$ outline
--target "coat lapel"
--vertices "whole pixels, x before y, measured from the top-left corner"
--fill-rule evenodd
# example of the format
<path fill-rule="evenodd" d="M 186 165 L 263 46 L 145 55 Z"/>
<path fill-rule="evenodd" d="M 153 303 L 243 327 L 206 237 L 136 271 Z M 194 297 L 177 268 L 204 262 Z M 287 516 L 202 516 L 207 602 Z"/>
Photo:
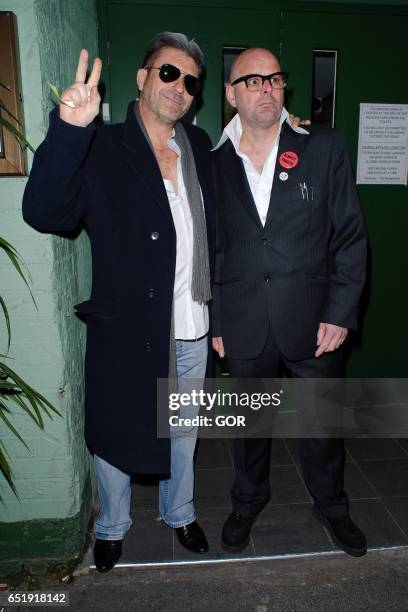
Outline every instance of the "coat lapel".
<path fill-rule="evenodd" d="M 134 101 L 128 107 L 127 117 L 124 127 L 122 143 L 124 158 L 131 168 L 145 185 L 154 200 L 168 217 L 172 219 L 169 203 L 164 184 L 157 161 L 145 136 L 138 125 L 134 110 Z"/>
<path fill-rule="evenodd" d="M 303 152 L 305 146 L 309 135 L 296 132 L 284 121 L 281 131 L 273 181 L 272 185 L 271 194 L 265 226 L 265 230 L 271 222 L 281 202 L 285 202 L 288 198 L 288 194 L 293 190 L 295 181 L 298 174 L 298 169 L 302 162 Z M 298 157 L 298 163 L 292 168 L 286 168 L 280 164 L 280 156 L 287 151 L 296 153 Z M 286 180 L 282 180 L 282 172 L 288 175 Z"/>
<path fill-rule="evenodd" d="M 214 196 L 210 189 L 209 185 L 211 184 L 210 167 L 208 161 L 208 150 L 203 150 L 199 147 L 196 146 L 192 140 L 188 126 L 184 125 L 193 153 L 197 174 L 202 193 L 208 233 L 210 231 L 209 224 L 212 223 L 213 215 L 213 204 Z"/>
<path fill-rule="evenodd" d="M 233 146 L 229 139 L 225 144 L 223 150 L 223 160 L 225 172 L 223 174 L 229 182 L 234 190 L 240 201 L 254 222 L 262 229 L 262 225 L 252 194 L 247 178 L 244 166 L 241 158 L 237 155 Z"/>

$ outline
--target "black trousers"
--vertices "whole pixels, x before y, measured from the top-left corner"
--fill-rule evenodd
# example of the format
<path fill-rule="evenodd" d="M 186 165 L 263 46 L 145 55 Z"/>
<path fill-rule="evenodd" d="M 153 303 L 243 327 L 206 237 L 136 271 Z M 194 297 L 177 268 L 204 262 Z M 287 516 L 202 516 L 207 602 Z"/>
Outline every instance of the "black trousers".
<path fill-rule="evenodd" d="M 328 518 L 339 518 L 347 515 L 349 504 L 348 497 L 344 490 L 344 465 L 345 459 L 344 440 L 337 438 L 304 438 L 299 440 L 301 460 L 305 482 L 317 508 Z M 270 485 L 269 481 L 270 467 L 271 439 L 249 438 L 233 439 L 233 452 L 235 472 L 235 478 L 231 493 L 233 511 L 245 516 L 256 516 L 270 499 Z M 233 378 L 278 378 L 284 370 L 293 377 L 314 378 L 340 378 L 343 373 L 343 361 L 341 348 L 331 353 L 325 353 L 320 357 L 296 362 L 287 360 L 280 352 L 270 332 L 262 353 L 255 359 L 236 359 L 226 358 L 227 369 Z"/>

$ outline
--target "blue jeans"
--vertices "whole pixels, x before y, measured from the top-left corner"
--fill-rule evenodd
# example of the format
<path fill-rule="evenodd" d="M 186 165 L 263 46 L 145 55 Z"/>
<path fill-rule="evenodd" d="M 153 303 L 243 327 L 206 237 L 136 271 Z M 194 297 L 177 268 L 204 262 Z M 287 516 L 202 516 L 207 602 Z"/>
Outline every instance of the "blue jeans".
<path fill-rule="evenodd" d="M 171 478 L 159 482 L 159 510 L 162 518 L 170 527 L 181 527 L 194 521 L 196 517 L 193 501 L 194 479 L 194 466 L 193 459 L 196 443 L 197 427 L 183 428 L 176 427 L 170 429 L 171 441 Z M 122 539 L 131 526 L 130 508 L 131 494 L 130 475 L 113 466 L 97 455 L 94 456 L 100 504 L 100 513 L 94 524 L 94 534 L 96 538 L 108 540 Z M 198 387 L 197 382 L 204 381 L 208 351 L 207 336 L 197 341 L 176 340 L 176 355 L 178 386 L 178 392 L 187 393 Z M 187 406 L 180 409 L 180 416 L 191 418 L 199 413 L 199 406 Z"/>

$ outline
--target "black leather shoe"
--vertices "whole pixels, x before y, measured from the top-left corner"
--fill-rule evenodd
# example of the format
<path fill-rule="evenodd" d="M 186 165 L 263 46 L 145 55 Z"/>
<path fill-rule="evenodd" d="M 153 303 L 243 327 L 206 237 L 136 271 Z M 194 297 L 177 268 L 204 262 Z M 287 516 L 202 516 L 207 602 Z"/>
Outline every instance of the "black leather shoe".
<path fill-rule="evenodd" d="M 229 552 L 240 552 L 246 547 L 249 541 L 252 525 L 256 517 L 254 516 L 243 516 L 233 511 L 228 517 L 223 527 L 221 544 L 224 549 Z"/>
<path fill-rule="evenodd" d="M 317 508 L 313 507 L 313 514 L 328 530 L 333 540 L 343 551 L 352 556 L 359 557 L 365 555 L 367 551 L 367 541 L 365 536 L 359 528 L 351 519 L 349 515 L 338 519 L 330 519 L 321 514 Z"/>
<path fill-rule="evenodd" d="M 99 572 L 107 572 L 111 570 L 121 557 L 122 551 L 122 540 L 108 540 L 96 539 L 94 547 L 94 558 L 96 567 Z"/>
<path fill-rule="evenodd" d="M 175 529 L 179 541 L 182 546 L 188 550 L 195 553 L 204 553 L 208 552 L 209 548 L 205 535 L 203 531 L 196 521 L 186 525 Z"/>

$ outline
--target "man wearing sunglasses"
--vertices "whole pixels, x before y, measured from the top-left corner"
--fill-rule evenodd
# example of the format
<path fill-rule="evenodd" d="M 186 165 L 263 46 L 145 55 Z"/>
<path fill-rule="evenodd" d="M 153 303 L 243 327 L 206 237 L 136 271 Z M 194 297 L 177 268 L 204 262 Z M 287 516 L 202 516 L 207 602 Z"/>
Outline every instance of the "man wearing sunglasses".
<path fill-rule="evenodd" d="M 348 155 L 338 131 L 313 127 L 291 129 L 283 102 L 288 74 L 283 72 L 276 57 L 264 49 L 248 49 L 234 63 L 226 90 L 228 101 L 239 112 L 226 127 L 214 155 L 217 198 L 217 246 L 215 280 L 213 291 L 213 347 L 226 361 L 227 370 L 235 378 L 277 378 L 285 371 L 294 378 L 334 378 L 342 376 L 342 346 L 350 329 L 356 329 L 358 303 L 365 279 L 366 242 L 364 226 Z M 308 437 L 301 440 L 301 454 L 305 482 L 312 498 L 316 518 L 326 526 L 335 542 L 350 555 L 359 556 L 366 552 L 366 538 L 350 518 L 348 498 L 343 488 L 344 444 L 342 439 Z M 229 551 L 240 551 L 247 545 L 253 523 L 270 498 L 269 474 L 271 439 L 234 439 L 235 479 L 231 493 L 233 510 L 223 527 L 222 544 Z"/>
<path fill-rule="evenodd" d="M 88 52 L 81 50 L 75 82 L 62 93 L 59 108 L 52 112 L 49 133 L 35 155 L 33 167 L 24 196 L 23 210 L 26 221 L 42 232 L 70 232 L 83 224 L 89 233 L 92 251 L 93 277 L 91 298 L 75 307 L 79 315 L 87 321 L 85 440 L 94 456 L 101 509 L 94 525 L 96 568 L 108 572 L 120 558 L 123 539 L 132 522 L 130 514 L 130 473 L 160 474 L 159 507 L 162 519 L 176 531 L 180 544 L 196 554 L 208 551 L 206 538 L 196 519 L 193 497 L 193 458 L 196 441 L 196 427 L 177 428 L 166 438 L 157 437 L 157 378 L 175 378 L 180 394 L 204 379 L 208 353 L 208 309 L 214 248 L 213 190 L 210 163 L 210 140 L 203 130 L 182 121 L 199 91 L 203 57 L 198 45 L 181 34 L 162 32 L 151 41 L 136 77 L 141 99 L 130 104 L 125 123 L 97 127 L 93 121 L 99 112 L 100 100 L 97 87 L 101 71 L 101 60 L 97 58 L 87 81 Z M 183 407 L 185 417 L 195 417 L 197 408 Z"/>

